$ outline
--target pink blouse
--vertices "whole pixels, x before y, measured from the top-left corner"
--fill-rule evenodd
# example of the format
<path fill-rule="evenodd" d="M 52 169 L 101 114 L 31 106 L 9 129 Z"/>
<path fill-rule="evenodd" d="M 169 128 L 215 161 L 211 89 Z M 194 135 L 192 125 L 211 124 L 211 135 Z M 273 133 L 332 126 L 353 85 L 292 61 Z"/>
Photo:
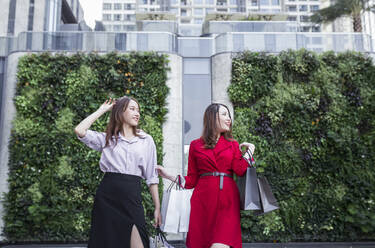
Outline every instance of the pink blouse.
<path fill-rule="evenodd" d="M 83 138 L 77 137 L 81 141 L 89 147 L 97 151 L 101 152 L 100 165 L 100 169 L 104 172 L 112 172 L 139 176 L 146 180 L 147 185 L 158 184 L 159 180 L 157 170 L 157 162 L 156 147 L 153 138 L 149 135 L 141 131 L 140 136 L 136 136 L 129 140 L 125 139 L 120 133 L 116 146 L 111 141 L 109 146 L 104 148 L 105 144 L 106 133 L 87 130 L 86 134 Z"/>

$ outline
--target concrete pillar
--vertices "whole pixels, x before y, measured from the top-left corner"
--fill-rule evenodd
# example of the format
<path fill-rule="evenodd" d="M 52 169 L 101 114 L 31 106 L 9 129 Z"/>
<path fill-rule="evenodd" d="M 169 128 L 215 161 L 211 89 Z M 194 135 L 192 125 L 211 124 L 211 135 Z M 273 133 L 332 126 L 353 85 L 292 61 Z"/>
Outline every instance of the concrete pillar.
<path fill-rule="evenodd" d="M 0 37 L 3 36 L 7 36 L 8 25 L 9 11 L 10 0 L 0 0 L 0 6 L 1 4 L 0 13 Z"/>
<path fill-rule="evenodd" d="M 233 106 L 229 98 L 227 91 L 231 81 L 232 59 L 232 53 L 223 53 L 212 56 L 212 75 L 211 73 L 212 81 L 212 103 L 221 103 L 227 105 L 231 113 L 232 118 L 234 117 L 233 112 Z"/>
<path fill-rule="evenodd" d="M 2 115 L 0 126 L 1 137 L 0 144 L 0 196 L 4 193 L 8 192 L 8 162 L 9 158 L 8 143 L 12 126 L 12 120 L 14 119 L 16 112 L 15 107 L 13 103 L 13 98 L 15 94 L 16 89 L 17 77 L 16 78 L 18 61 L 20 57 L 27 53 L 18 52 L 20 53 L 13 53 L 8 56 L 7 66 L 7 70 L 4 79 L 3 91 L 2 100 L 2 107 L 1 111 Z M 0 206 L 0 230 L 2 230 L 4 226 L 3 218 L 4 214 L 3 207 L 3 200 L 1 197 Z M 0 236 L 0 241 L 5 239 L 1 236 Z"/>
<path fill-rule="evenodd" d="M 14 36 L 19 36 L 17 35 L 21 32 L 27 31 L 28 22 L 29 6 L 30 1 L 28 0 L 17 0 L 16 8 L 15 23 Z"/>
<path fill-rule="evenodd" d="M 182 137 L 183 133 L 182 126 L 183 128 L 182 117 L 182 57 L 174 54 L 169 54 L 169 65 L 171 69 L 168 73 L 167 85 L 170 89 L 170 92 L 167 98 L 167 104 L 168 112 L 166 117 L 166 121 L 163 126 L 163 135 L 164 139 L 163 144 L 163 153 L 165 154 L 163 160 L 163 165 L 168 171 L 172 175 L 182 174 L 183 152 L 183 142 Z M 163 180 L 165 189 L 170 183 L 169 180 Z"/>

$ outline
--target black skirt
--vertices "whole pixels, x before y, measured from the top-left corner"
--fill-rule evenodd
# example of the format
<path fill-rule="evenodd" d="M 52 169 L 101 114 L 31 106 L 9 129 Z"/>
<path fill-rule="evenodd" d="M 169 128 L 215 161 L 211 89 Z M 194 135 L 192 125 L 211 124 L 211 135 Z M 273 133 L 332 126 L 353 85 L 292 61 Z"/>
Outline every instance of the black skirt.
<path fill-rule="evenodd" d="M 149 240 L 145 222 L 144 211 L 142 204 L 141 189 L 141 178 L 137 176 L 115 173 L 105 173 L 104 177 L 101 182 L 97 190 L 94 202 L 94 206 L 92 212 L 90 235 L 88 248 L 130 248 L 130 242 L 131 232 L 134 224 L 136 226 L 142 240 L 144 248 L 149 248 Z"/>

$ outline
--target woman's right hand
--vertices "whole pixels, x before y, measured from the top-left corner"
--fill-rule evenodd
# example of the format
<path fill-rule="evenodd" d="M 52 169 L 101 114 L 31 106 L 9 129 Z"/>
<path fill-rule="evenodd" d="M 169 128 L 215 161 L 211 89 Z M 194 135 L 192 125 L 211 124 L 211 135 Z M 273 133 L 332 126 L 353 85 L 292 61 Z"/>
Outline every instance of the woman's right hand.
<path fill-rule="evenodd" d="M 168 180 L 174 181 L 175 178 L 166 172 L 166 170 L 163 166 L 157 165 L 157 170 L 159 175 L 163 178 L 170 179 Z"/>
<path fill-rule="evenodd" d="M 99 108 L 99 110 L 101 110 L 105 112 L 112 110 L 113 106 L 115 105 L 116 101 L 115 99 L 110 98 L 104 102 Z"/>

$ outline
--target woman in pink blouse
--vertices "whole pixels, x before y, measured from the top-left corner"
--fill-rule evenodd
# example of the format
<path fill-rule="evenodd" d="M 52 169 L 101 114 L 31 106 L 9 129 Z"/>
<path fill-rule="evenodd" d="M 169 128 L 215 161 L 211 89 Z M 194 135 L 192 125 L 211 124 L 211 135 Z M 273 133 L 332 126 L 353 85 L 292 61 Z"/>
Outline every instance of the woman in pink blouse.
<path fill-rule="evenodd" d="M 96 192 L 92 214 L 90 234 L 88 248 L 115 248 L 119 247 L 144 248 L 149 248 L 149 241 L 146 227 L 141 195 L 141 179 L 145 179 L 151 193 L 155 207 L 155 226 L 161 225 L 160 205 L 158 193 L 158 185 L 159 181 L 157 171 L 156 147 L 152 137 L 137 128 L 140 115 L 139 105 L 135 99 L 124 96 L 116 101 L 109 99 L 102 104 L 99 109 L 87 117 L 76 126 L 75 131 L 79 139 L 89 147 L 101 153 L 100 168 L 105 174 Z M 105 132 L 99 132 L 88 130 L 93 123 L 107 111 L 112 111 L 110 119 Z"/>

